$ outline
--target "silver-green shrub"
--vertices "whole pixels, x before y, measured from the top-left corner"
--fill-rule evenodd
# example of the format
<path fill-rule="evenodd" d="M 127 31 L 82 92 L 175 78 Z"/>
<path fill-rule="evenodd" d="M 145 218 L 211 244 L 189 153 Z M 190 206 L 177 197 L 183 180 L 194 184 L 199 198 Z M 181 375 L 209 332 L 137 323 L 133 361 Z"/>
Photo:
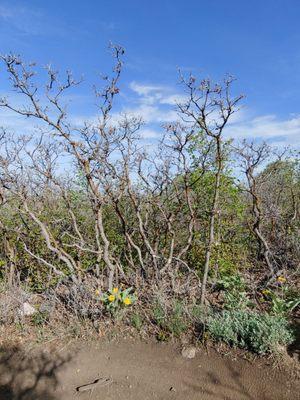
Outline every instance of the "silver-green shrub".
<path fill-rule="evenodd" d="M 259 313 L 247 310 L 238 311 L 230 310 L 225 310 L 220 313 L 214 313 L 208 318 L 207 327 L 209 333 L 215 340 L 222 341 L 230 345 L 247 349 L 255 352 L 261 354 L 278 351 L 280 346 L 285 346 L 289 344 L 293 341 L 293 334 L 287 320 L 281 316 L 276 316 L 265 313 Z"/>

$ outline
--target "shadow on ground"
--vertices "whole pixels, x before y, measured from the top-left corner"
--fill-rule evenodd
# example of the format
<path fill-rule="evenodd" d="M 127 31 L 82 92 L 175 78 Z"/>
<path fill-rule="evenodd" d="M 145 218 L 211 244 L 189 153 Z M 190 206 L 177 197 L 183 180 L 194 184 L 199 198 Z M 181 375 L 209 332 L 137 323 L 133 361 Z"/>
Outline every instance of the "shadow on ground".
<path fill-rule="evenodd" d="M 239 369 L 233 367 L 231 363 L 223 361 L 222 369 L 226 371 L 225 377 L 216 371 L 204 371 L 203 380 L 206 384 L 192 384 L 188 382 L 185 383 L 195 391 L 193 392 L 199 392 L 207 398 L 217 400 L 231 400 L 235 399 L 260 400 L 271 400 L 273 399 L 272 395 L 268 396 L 264 393 L 264 388 L 262 387 L 256 392 L 254 388 L 245 384 L 244 378 L 238 370 Z M 260 383 L 256 381 L 255 385 L 259 387 Z"/>
<path fill-rule="evenodd" d="M 300 362 L 300 318 L 299 318 L 295 320 L 293 326 L 294 327 L 295 341 L 288 347 L 288 351 L 289 355 Z"/>
<path fill-rule="evenodd" d="M 40 351 L 29 354 L 24 352 L 22 349 L 16 346 L 4 346 L 0 348 L 0 400 L 54 400 L 58 399 L 53 394 L 57 388 L 58 382 L 57 374 L 64 364 L 70 361 L 70 357 L 62 357 L 57 354 L 51 354 Z"/>
<path fill-rule="evenodd" d="M 194 376 L 192 380 L 185 380 L 185 385 L 191 389 L 193 393 L 199 395 L 199 399 L 225 400 L 295 400 L 299 398 L 299 386 L 289 373 L 278 370 L 270 365 L 266 365 L 261 361 L 257 360 L 250 363 L 241 359 L 234 361 L 225 357 L 219 357 L 211 361 L 217 361 L 212 364 L 208 362 L 201 365 L 201 372 L 197 381 Z"/>
<path fill-rule="evenodd" d="M 234 393 L 235 393 L 237 398 L 243 398 L 251 400 L 257 400 L 258 393 L 252 394 L 250 388 L 245 385 L 243 377 L 238 370 L 228 363 L 227 366 L 229 376 L 231 376 L 231 382 L 223 382 L 222 386 L 224 390 L 225 389 L 229 390 Z M 272 395 L 268 398 L 264 392 L 264 387 L 260 387 L 257 392 L 260 392 L 261 399 L 268 399 L 272 400 Z M 214 375 L 215 374 L 211 373 L 207 375 L 212 382 L 214 382 Z M 259 382 L 257 382 L 257 386 L 261 386 Z M 226 397 L 223 398 L 226 399 Z"/>

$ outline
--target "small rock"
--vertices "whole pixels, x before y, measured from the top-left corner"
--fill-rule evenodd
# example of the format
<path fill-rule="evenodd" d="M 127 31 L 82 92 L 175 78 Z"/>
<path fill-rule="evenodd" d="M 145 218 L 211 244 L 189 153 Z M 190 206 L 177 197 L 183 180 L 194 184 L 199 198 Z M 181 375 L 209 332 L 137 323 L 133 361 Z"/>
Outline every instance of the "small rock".
<path fill-rule="evenodd" d="M 171 387 L 170 387 L 169 391 L 174 392 L 176 392 L 176 390 L 173 386 Z"/>
<path fill-rule="evenodd" d="M 196 348 L 192 346 L 188 346 L 190 347 L 184 347 L 181 353 L 183 357 L 189 359 L 193 359 L 195 357 L 196 353 Z"/>
<path fill-rule="evenodd" d="M 35 308 L 28 303 L 26 302 L 24 302 L 21 307 L 19 312 L 21 316 L 29 316 L 33 315 L 38 311 Z"/>

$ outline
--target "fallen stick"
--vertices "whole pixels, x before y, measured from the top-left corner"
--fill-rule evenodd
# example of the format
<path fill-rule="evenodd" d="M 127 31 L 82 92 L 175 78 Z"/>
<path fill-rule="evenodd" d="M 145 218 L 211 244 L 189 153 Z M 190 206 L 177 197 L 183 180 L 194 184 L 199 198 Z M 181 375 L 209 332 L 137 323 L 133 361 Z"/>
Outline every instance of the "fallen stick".
<path fill-rule="evenodd" d="M 81 392 L 92 390 L 97 386 L 105 386 L 111 383 L 113 381 L 109 378 L 98 378 L 100 379 L 96 379 L 94 382 L 87 384 L 79 386 L 76 389 L 76 391 Z"/>

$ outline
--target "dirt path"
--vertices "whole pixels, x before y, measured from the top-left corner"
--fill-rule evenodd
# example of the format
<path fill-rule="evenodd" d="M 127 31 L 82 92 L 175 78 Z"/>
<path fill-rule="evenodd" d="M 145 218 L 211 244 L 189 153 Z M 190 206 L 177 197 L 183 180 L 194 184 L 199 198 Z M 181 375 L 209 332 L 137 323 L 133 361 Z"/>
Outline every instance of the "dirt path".
<path fill-rule="evenodd" d="M 229 357 L 221 356 L 213 351 L 208 354 L 204 351 L 199 351 L 194 359 L 188 360 L 182 357 L 178 348 L 170 344 L 145 343 L 129 340 L 123 340 L 119 342 L 100 342 L 87 345 L 82 343 L 72 348 L 65 348 L 57 354 L 44 350 L 35 351 L 27 354 L 16 348 L 5 349 L 2 353 L 0 360 L 0 400 L 24 399 L 45 400 L 67 400 L 71 399 L 86 400 L 115 400 L 119 399 L 128 400 L 169 399 L 184 400 L 295 400 L 300 399 L 300 382 L 292 382 L 282 373 L 260 362 L 252 364 L 245 360 L 233 360 Z M 113 382 L 105 386 L 96 385 L 92 391 L 77 392 L 76 387 L 94 382 L 97 378 L 111 378 Z"/>

